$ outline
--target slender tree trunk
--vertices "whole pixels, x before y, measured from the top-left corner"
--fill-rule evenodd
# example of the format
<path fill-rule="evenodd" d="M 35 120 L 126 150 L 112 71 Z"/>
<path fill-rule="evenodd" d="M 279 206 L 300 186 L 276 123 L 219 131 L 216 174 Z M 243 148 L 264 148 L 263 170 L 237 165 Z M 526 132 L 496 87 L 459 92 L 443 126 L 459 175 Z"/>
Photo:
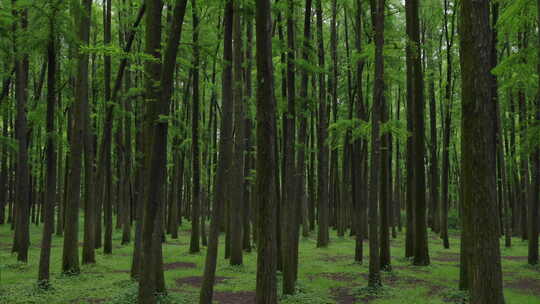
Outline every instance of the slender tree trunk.
<path fill-rule="evenodd" d="M 225 5 L 224 14 L 224 40 L 223 55 L 224 63 L 222 79 L 222 93 L 223 99 L 222 108 L 222 116 L 220 129 L 218 162 L 217 167 L 211 222 L 202 287 L 201 288 L 199 302 L 201 304 L 212 304 L 213 291 L 217 261 L 219 236 L 223 215 L 223 209 L 226 200 L 228 184 L 231 178 L 231 174 L 230 169 L 232 161 L 233 134 L 233 109 L 232 64 L 233 55 L 232 44 L 233 20 L 233 4 L 232 0 L 228 0 Z"/>
<path fill-rule="evenodd" d="M 195 253 L 200 251 L 200 218 L 201 214 L 200 209 L 200 157 L 199 134 L 199 119 L 200 115 L 199 110 L 199 56 L 198 35 L 199 19 L 196 5 L 196 1 L 192 0 L 193 34 L 194 63 L 193 72 L 193 90 L 192 125 L 192 193 L 192 208 L 191 212 L 192 228 L 190 243 L 190 253 Z"/>
<path fill-rule="evenodd" d="M 257 175 L 256 185 L 259 233 L 257 246 L 258 250 L 257 269 L 256 298 L 255 304 L 277 304 L 277 287 L 276 270 L 277 266 L 276 255 L 278 249 L 276 243 L 276 194 L 275 190 L 276 174 L 275 164 L 276 158 L 274 146 L 276 106 L 275 102 L 272 57 L 271 24 L 271 8 L 269 0 L 260 0 L 256 1 L 257 73 L 257 165 L 256 169 Z"/>
<path fill-rule="evenodd" d="M 243 238 L 242 220 L 244 200 L 244 162 L 245 140 L 245 115 L 243 95 L 243 72 L 242 68 L 243 60 L 243 48 L 241 18 L 241 5 L 239 1 L 234 0 L 233 26 L 233 92 L 234 114 L 234 151 L 232 173 L 232 178 L 230 190 L 231 200 L 229 209 L 231 222 L 229 224 L 231 252 L 230 261 L 230 265 L 243 265 L 243 260 L 242 242 Z"/>
<path fill-rule="evenodd" d="M 371 134 L 372 146 L 369 193 L 369 246 L 370 250 L 369 263 L 369 272 L 368 285 L 373 288 L 377 288 L 382 285 L 380 271 L 379 236 L 379 196 L 381 153 L 380 155 L 381 139 L 380 132 L 381 114 L 384 101 L 384 60 L 383 56 L 384 38 L 385 0 L 371 0 L 371 9 L 375 39 L 375 74 L 373 92 L 372 125 Z"/>
<path fill-rule="evenodd" d="M 297 187 L 296 191 L 296 201 L 300 204 L 302 224 L 302 233 L 305 238 L 309 235 L 309 231 L 308 198 L 306 194 L 306 161 L 307 155 L 306 153 L 308 141 L 308 123 L 307 121 L 309 112 L 308 105 L 308 95 L 309 73 L 308 69 L 303 69 L 301 75 L 301 82 L 299 95 L 301 104 L 300 125 L 298 136 L 297 160 L 298 162 L 296 182 Z M 302 48 L 302 59 L 309 63 L 310 59 L 311 37 L 311 20 L 312 0 L 306 0 L 305 4 L 304 27 L 304 42 Z M 309 200 L 313 200 L 313 198 L 309 196 Z"/>
<path fill-rule="evenodd" d="M 85 124 L 84 115 L 85 104 L 89 104 L 88 91 L 88 55 L 84 53 L 79 49 L 77 52 L 77 74 L 76 78 L 75 91 L 76 100 L 73 106 L 73 116 L 72 143 L 70 151 L 70 166 L 71 174 L 69 179 L 68 192 L 65 214 L 66 218 L 65 233 L 63 250 L 62 269 L 64 273 L 79 273 L 78 248 L 78 221 L 80 197 L 80 189 L 82 158 L 85 134 L 84 129 Z M 78 34 L 81 47 L 89 43 L 92 0 L 82 0 L 81 4 L 83 8 L 79 14 L 76 14 L 76 23 L 78 26 Z"/>
<path fill-rule="evenodd" d="M 443 247 L 447 249 L 450 247 L 448 233 L 448 220 L 449 198 L 449 182 L 450 160 L 449 156 L 450 146 L 450 139 L 452 131 L 452 111 L 453 97 L 452 93 L 453 77 L 453 64 L 452 49 L 454 40 L 455 26 L 455 18 L 457 9 L 453 9 L 451 16 L 450 30 L 449 31 L 448 19 L 450 7 L 450 0 L 445 0 L 444 3 L 445 10 L 444 17 L 444 29 L 446 44 L 446 63 L 447 67 L 446 74 L 446 81 L 444 101 L 444 116 L 443 133 L 442 156 L 442 179 L 441 184 L 442 188 L 441 217 L 441 237 L 443 240 Z"/>
<path fill-rule="evenodd" d="M 352 169 L 354 173 L 352 176 L 352 185 L 354 213 L 357 218 L 353 223 L 355 223 L 355 261 L 362 263 L 363 259 L 363 241 L 366 236 L 367 231 L 364 232 L 363 225 L 366 220 L 367 202 L 363 200 L 363 193 L 362 189 L 367 189 L 364 186 L 365 181 L 362 173 L 364 170 L 363 166 L 364 162 L 365 154 L 367 154 L 367 141 L 359 138 L 353 141 Z M 356 98 L 355 102 L 356 112 L 356 118 L 362 120 L 366 120 L 366 112 L 364 106 L 363 81 L 363 72 L 365 64 L 364 60 L 360 59 L 356 62 L 356 72 L 357 76 L 356 81 Z M 362 53 L 362 39 L 361 34 L 363 29 L 362 10 L 362 0 L 356 0 L 356 24 L 355 45 L 357 53 Z"/>
<path fill-rule="evenodd" d="M 540 147 L 537 146 L 532 156 L 533 170 L 532 169 L 533 179 L 529 212 L 530 216 L 529 222 L 530 228 L 529 240 L 528 261 L 529 264 L 534 265 L 538 264 L 539 255 L 538 251 L 538 237 L 539 231 L 538 222 L 540 199 Z M 538 84 L 539 84 L 536 99 L 536 124 L 540 123 L 540 77 Z M 537 20 L 539 26 L 540 24 L 540 0 L 537 3 Z M 540 59 L 540 41 L 539 39 L 537 50 Z M 537 64 L 537 71 L 540 76 L 540 60 Z M 540 34 L 539 35 L 540 40 Z"/>
<path fill-rule="evenodd" d="M 414 224 L 414 257 L 413 264 L 420 266 L 430 265 L 427 238 L 426 213 L 425 177 L 424 158 L 425 153 L 424 136 L 424 85 L 421 60 L 421 52 L 419 20 L 419 4 L 418 0 L 406 0 L 407 24 L 407 33 L 412 45 L 408 44 L 408 63 L 411 67 L 411 73 L 407 75 L 412 78 L 410 90 L 412 90 L 413 122 L 413 132 L 414 174 Z"/>
<path fill-rule="evenodd" d="M 24 53 L 16 58 L 15 67 L 15 79 L 16 115 L 15 130 L 18 147 L 16 173 L 15 205 L 15 229 L 13 246 L 12 251 L 17 253 L 17 260 L 26 263 L 28 259 L 29 235 L 30 199 L 30 192 L 32 188 L 30 181 L 30 170 L 28 162 L 28 149 L 29 143 L 26 110 L 28 99 L 28 88 L 29 58 L 28 54 Z M 26 31 L 28 26 L 28 13 L 26 9 L 21 10 L 17 8 L 13 13 L 15 18 L 14 31 L 16 31 L 19 23 L 22 31 Z M 18 52 L 19 42 L 16 36 L 14 51 Z M 16 5 L 15 0 L 12 4 Z"/>
<path fill-rule="evenodd" d="M 317 247 L 327 247 L 329 242 L 329 208 L 328 161 L 328 147 L 326 142 L 328 135 L 327 95 L 325 83 L 325 72 L 319 73 L 319 109 L 318 138 L 317 174 L 318 192 L 317 196 L 318 200 L 318 224 Z M 322 0 L 317 0 L 316 4 L 317 24 L 318 55 L 319 61 L 319 69 L 325 70 L 324 46 L 323 35 L 323 23 Z"/>
<path fill-rule="evenodd" d="M 43 287 L 47 288 L 49 284 L 49 272 L 51 243 L 54 226 L 54 205 L 56 197 L 56 189 L 57 167 L 56 163 L 57 157 L 55 143 L 55 117 L 56 95 L 56 69 L 57 65 L 56 60 L 56 31 L 54 18 L 57 14 L 56 8 L 53 8 L 52 16 L 50 22 L 50 33 L 47 51 L 47 63 L 48 67 L 47 76 L 47 108 L 46 125 L 47 131 L 46 150 L 47 172 L 44 207 L 44 223 L 39 265 L 38 284 Z"/>
<path fill-rule="evenodd" d="M 296 195 L 296 171 L 295 155 L 296 111 L 295 106 L 296 98 L 295 75 L 295 41 L 294 0 L 288 0 L 287 5 L 286 24 L 287 22 L 286 85 L 287 110 L 284 114 L 283 129 L 284 144 L 283 165 L 283 195 L 281 211 L 281 223 L 283 267 L 283 294 L 293 294 L 295 290 L 295 274 L 296 276 L 295 264 L 296 252 L 297 248 L 294 243 L 296 239 L 297 209 L 299 204 Z"/>

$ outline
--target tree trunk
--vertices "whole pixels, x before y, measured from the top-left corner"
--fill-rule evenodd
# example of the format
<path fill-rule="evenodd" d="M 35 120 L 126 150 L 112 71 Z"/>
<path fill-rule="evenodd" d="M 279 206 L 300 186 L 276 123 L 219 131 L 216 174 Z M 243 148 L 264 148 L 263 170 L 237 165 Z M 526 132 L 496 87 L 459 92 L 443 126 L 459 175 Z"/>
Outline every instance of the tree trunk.
<path fill-rule="evenodd" d="M 384 60 L 383 56 L 384 38 L 385 0 L 371 0 L 371 6 L 372 22 L 375 38 L 375 55 L 373 97 L 372 120 L 371 138 L 372 142 L 371 149 L 372 149 L 370 174 L 369 197 L 369 250 L 370 254 L 369 259 L 369 271 L 368 286 L 374 288 L 382 286 L 380 270 L 379 239 L 379 195 L 381 155 L 380 153 L 381 141 L 380 130 L 381 116 L 384 100 Z"/>
<path fill-rule="evenodd" d="M 219 235 L 223 217 L 223 208 L 226 201 L 228 184 L 231 178 L 230 168 L 232 163 L 233 131 L 233 107 L 232 64 L 233 54 L 232 43 L 233 21 L 233 2 L 230 0 L 225 4 L 224 15 L 224 38 L 223 55 L 224 63 L 222 79 L 222 94 L 223 98 L 222 109 L 222 116 L 220 129 L 218 161 L 213 199 L 212 215 L 209 236 L 207 252 L 205 260 L 205 266 L 199 301 L 200 304 L 212 304 L 213 292 L 217 262 Z"/>
<path fill-rule="evenodd" d="M 496 186 L 494 162 L 495 158 L 495 119 L 495 105 L 492 101 L 491 91 L 493 80 L 491 72 L 491 52 L 485 52 L 491 48 L 490 7 L 490 0 L 476 1 L 467 0 L 461 2 L 460 29 L 461 39 L 460 43 L 462 84 L 462 182 L 463 223 L 466 228 L 463 232 L 469 234 L 470 241 L 474 248 L 470 253 L 470 259 L 468 275 L 472 304 L 489 303 L 497 304 L 504 303 L 499 242 L 498 222 L 496 202 Z"/>
<path fill-rule="evenodd" d="M 47 105 L 46 126 L 47 130 L 46 153 L 47 170 L 44 209 L 44 223 L 39 264 L 38 283 L 41 286 L 47 288 L 49 284 L 49 272 L 51 243 L 54 226 L 54 205 L 56 197 L 56 182 L 57 174 L 55 138 L 55 117 L 56 95 L 56 69 L 57 65 L 56 60 L 56 36 L 54 18 L 50 20 L 50 33 L 47 51 L 47 64 L 48 68 L 47 75 Z M 52 16 L 56 16 L 57 10 L 53 8 Z"/>
<path fill-rule="evenodd" d="M 328 147 L 326 142 L 328 135 L 327 95 L 325 83 L 325 72 L 319 73 L 319 107 L 318 138 L 317 142 L 318 144 L 317 181 L 318 195 L 317 193 L 318 203 L 318 224 L 317 247 L 327 247 L 329 242 L 329 208 L 328 161 Z M 316 4 L 317 24 L 318 55 L 319 63 L 319 68 L 324 71 L 325 67 L 323 29 L 322 0 L 317 0 Z"/>
<path fill-rule="evenodd" d="M 234 6 L 233 19 L 233 92 L 234 114 L 234 151 L 232 173 L 232 178 L 230 190 L 231 199 L 229 212 L 231 221 L 229 224 L 231 252 L 230 261 L 230 265 L 243 265 L 242 239 L 243 230 L 242 220 L 244 200 L 244 162 L 245 140 L 245 115 L 243 93 L 243 72 L 242 68 L 243 60 L 243 46 L 241 20 L 241 3 L 237 0 L 233 2 Z"/>
<path fill-rule="evenodd" d="M 82 157 L 85 134 L 84 130 L 85 126 L 84 112 L 85 106 L 89 103 L 88 94 L 88 55 L 77 49 L 77 71 L 75 87 L 75 92 L 76 100 L 73 106 L 73 116 L 72 143 L 70 151 L 70 166 L 71 174 L 69 178 L 68 192 L 65 214 L 65 233 L 63 250 L 62 269 L 63 273 L 79 273 L 78 248 L 78 221 L 80 197 L 80 185 L 81 177 Z M 89 44 L 91 13 L 92 0 L 82 0 L 81 4 L 83 8 L 80 13 L 75 16 L 75 22 L 78 26 L 78 34 L 81 45 L 79 47 Z"/>
<path fill-rule="evenodd" d="M 411 69 L 408 75 L 412 80 L 410 84 L 413 111 L 413 137 L 412 135 L 414 157 L 413 161 L 414 171 L 414 220 L 414 257 L 413 264 L 419 266 L 424 266 L 430 263 L 428 250 L 426 218 L 425 172 L 424 163 L 425 148 L 424 141 L 424 86 L 421 57 L 421 49 L 419 22 L 419 5 L 418 0 L 406 0 L 407 26 L 407 34 L 412 44 L 407 44 L 408 50 L 407 62 Z"/>
<path fill-rule="evenodd" d="M 196 5 L 196 1 L 192 0 L 193 34 L 193 46 L 194 56 L 193 73 L 193 94 L 192 121 L 191 119 L 192 127 L 192 203 L 191 217 L 192 227 L 190 245 L 190 253 L 195 253 L 200 251 L 200 219 L 201 215 L 200 206 L 201 201 L 200 196 L 200 157 L 199 134 L 199 119 L 200 115 L 199 110 L 199 56 L 199 48 L 198 44 L 199 34 L 199 19 Z"/>
<path fill-rule="evenodd" d="M 530 226 L 529 244 L 528 257 L 528 263 L 532 265 L 538 264 L 539 255 L 538 251 L 538 237 L 539 231 L 538 222 L 540 199 L 540 147 L 537 146 L 532 156 L 533 168 L 533 179 L 530 204 L 531 204 L 529 212 L 530 216 L 529 224 Z M 539 84 L 536 99 L 536 124 L 540 123 L 540 77 L 538 84 Z M 539 26 L 540 24 L 540 0 L 537 3 L 538 14 L 537 16 Z M 540 61 L 537 62 L 537 71 L 540 76 Z M 537 51 L 540 59 L 540 39 Z M 540 32 L 539 34 L 539 40 L 540 38 Z"/>
<path fill-rule="evenodd" d="M 257 72 L 257 163 L 256 171 L 257 175 L 256 187 L 258 218 L 258 247 L 256 297 L 256 304 L 277 304 L 277 287 L 276 270 L 277 266 L 276 255 L 278 249 L 276 245 L 276 194 L 275 190 L 276 174 L 275 164 L 276 158 L 274 146 L 276 101 L 275 102 L 272 57 L 271 24 L 271 6 L 269 0 L 260 0 L 256 2 Z"/>

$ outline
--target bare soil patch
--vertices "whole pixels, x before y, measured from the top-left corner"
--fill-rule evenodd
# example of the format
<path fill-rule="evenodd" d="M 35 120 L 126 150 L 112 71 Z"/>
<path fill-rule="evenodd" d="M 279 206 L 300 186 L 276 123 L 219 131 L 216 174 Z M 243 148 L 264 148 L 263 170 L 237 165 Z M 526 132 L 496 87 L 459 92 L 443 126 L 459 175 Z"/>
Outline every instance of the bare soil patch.
<path fill-rule="evenodd" d="M 203 278 L 202 276 L 192 276 L 188 277 L 185 277 L 176 279 L 175 281 L 178 286 L 185 285 L 189 285 L 195 287 L 200 287 L 202 286 Z M 215 283 L 213 284 L 219 284 L 231 278 L 228 277 L 222 277 L 216 276 L 215 279 Z"/>
<path fill-rule="evenodd" d="M 527 261 L 527 257 L 525 256 L 502 256 L 503 259 L 513 261 Z"/>
<path fill-rule="evenodd" d="M 196 266 L 196 264 L 195 263 L 187 262 L 174 262 L 170 263 L 165 263 L 163 264 L 163 268 L 165 271 L 170 270 L 178 269 L 195 268 Z"/>
<path fill-rule="evenodd" d="M 365 277 L 365 274 L 357 274 L 338 272 L 333 273 L 329 272 L 326 272 L 322 273 L 318 273 L 309 275 L 309 277 L 312 281 L 315 278 L 320 277 L 325 278 L 336 281 L 343 282 L 351 282 L 355 280 L 356 278 L 361 277 Z"/>
<path fill-rule="evenodd" d="M 251 304 L 255 303 L 255 292 L 251 291 L 240 291 L 238 292 L 215 292 L 213 297 L 215 301 L 221 304 Z"/>
<path fill-rule="evenodd" d="M 438 255 L 431 258 L 433 261 L 442 262 L 458 262 L 459 260 L 460 255 L 458 253 L 446 252 L 439 252 L 436 254 Z"/>
<path fill-rule="evenodd" d="M 350 261 L 354 261 L 354 256 L 350 255 L 325 255 L 321 257 L 320 260 L 327 262 L 332 262 L 332 263 L 345 261 L 349 260 Z"/>
<path fill-rule="evenodd" d="M 330 289 L 330 294 L 331 292 L 332 297 L 336 302 L 338 304 L 352 304 L 356 303 L 356 298 L 352 293 L 350 288 L 344 287 L 335 287 Z"/>
<path fill-rule="evenodd" d="M 516 279 L 512 281 L 505 282 L 505 287 L 516 289 L 520 289 L 519 290 L 524 292 L 531 293 L 537 296 L 540 296 L 540 280 L 529 278 L 519 278 L 521 279 Z"/>

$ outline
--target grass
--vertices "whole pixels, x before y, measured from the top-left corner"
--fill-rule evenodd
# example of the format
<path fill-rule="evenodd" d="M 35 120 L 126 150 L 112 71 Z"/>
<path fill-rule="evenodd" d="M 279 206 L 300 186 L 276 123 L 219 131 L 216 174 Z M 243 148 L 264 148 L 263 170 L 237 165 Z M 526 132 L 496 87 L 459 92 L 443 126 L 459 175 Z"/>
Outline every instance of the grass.
<path fill-rule="evenodd" d="M 348 237 L 340 238 L 332 231 L 330 247 L 317 250 L 315 235 L 301 239 L 299 277 L 296 295 L 290 296 L 280 295 L 280 303 L 289 304 L 359 303 L 388 304 L 415 304 L 466 303 L 467 295 L 457 290 L 459 275 L 459 239 L 457 231 L 451 231 L 451 249 L 445 250 L 435 234 L 429 236 L 432 264 L 427 267 L 412 267 L 409 260 L 404 258 L 404 233 L 398 234 L 398 238 L 391 241 L 393 271 L 382 273 L 384 289 L 375 291 L 367 288 L 368 243 L 364 247 L 364 264 L 354 263 L 354 240 Z M 96 251 L 97 264 L 82 266 L 81 275 L 69 276 L 60 273 L 60 267 L 63 239 L 55 236 L 53 242 L 51 265 L 51 289 L 44 291 L 38 288 L 36 280 L 40 249 L 41 227 L 31 226 L 31 244 L 28 264 L 17 263 L 15 255 L 11 255 L 12 232 L 7 224 L 0 227 L 0 303 L 44 303 L 48 304 L 81 303 L 109 303 L 113 304 L 136 303 L 137 285 L 129 276 L 133 245 L 120 246 L 121 232 L 115 231 L 113 237 L 113 255 L 104 255 L 101 250 Z M 196 264 L 193 268 L 182 267 L 164 271 L 169 295 L 161 297 L 161 303 L 176 303 L 180 304 L 197 303 L 199 288 L 193 285 L 203 274 L 205 247 L 200 254 L 188 254 L 189 235 L 187 223 L 180 230 L 180 237 L 176 241 L 169 238 L 163 246 L 164 263 L 182 262 Z M 507 304 L 529 304 L 540 303 L 540 268 L 526 266 L 527 244 L 515 237 L 512 248 L 501 250 Z M 256 252 L 245 253 L 243 266 L 231 267 L 223 257 L 223 238 L 222 236 L 216 276 L 223 278 L 215 287 L 215 300 L 226 303 L 242 303 L 254 294 L 256 271 Z M 278 283 L 282 277 L 278 272 Z"/>

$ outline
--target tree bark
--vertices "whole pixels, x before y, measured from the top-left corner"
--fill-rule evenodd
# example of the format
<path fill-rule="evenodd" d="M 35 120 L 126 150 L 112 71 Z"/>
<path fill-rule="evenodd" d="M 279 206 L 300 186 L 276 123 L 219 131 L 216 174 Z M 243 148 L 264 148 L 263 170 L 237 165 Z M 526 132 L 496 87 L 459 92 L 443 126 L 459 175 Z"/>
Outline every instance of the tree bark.
<path fill-rule="evenodd" d="M 232 62 L 233 56 L 232 43 L 233 21 L 233 0 L 228 0 L 225 5 L 224 14 L 224 38 L 223 55 L 224 63 L 222 79 L 222 116 L 220 128 L 218 161 L 213 199 L 212 215 L 209 236 L 207 252 L 205 260 L 205 266 L 199 301 L 200 304 L 212 304 L 213 292 L 217 262 L 219 235 L 223 217 L 223 208 L 227 198 L 228 184 L 231 178 L 231 173 L 230 168 L 232 163 L 233 131 L 233 113 Z"/>
<path fill-rule="evenodd" d="M 325 72 L 319 72 L 319 111 L 318 134 L 317 178 L 318 218 L 317 247 L 327 247 L 329 242 L 329 206 L 328 159 L 329 150 L 327 145 L 328 129 L 327 100 L 327 95 L 325 83 Z M 322 0 L 317 0 L 316 4 L 317 24 L 317 32 L 319 68 L 324 71 L 325 67 L 324 42 L 323 37 L 323 21 Z"/>
<path fill-rule="evenodd" d="M 276 205 L 277 201 L 275 189 L 276 175 L 275 163 L 276 157 L 274 146 L 276 104 L 274 93 L 274 87 L 272 57 L 271 24 L 271 6 L 269 0 L 260 0 L 256 1 L 257 75 L 257 166 L 256 170 L 257 174 L 256 186 L 258 218 L 258 247 L 256 294 L 256 304 L 277 304 L 277 286 L 276 272 L 277 266 L 276 255 L 278 249 L 276 243 L 276 218 L 277 214 Z"/>
<path fill-rule="evenodd" d="M 460 44 L 460 60 L 462 79 L 462 179 L 461 183 L 464 231 L 475 248 L 470 250 L 470 262 L 468 266 L 468 278 L 471 294 L 470 300 L 472 304 L 488 303 L 499 304 L 504 303 L 499 243 L 498 213 L 496 203 L 496 186 L 494 162 L 495 158 L 495 105 L 492 101 L 492 92 L 493 76 L 490 71 L 491 67 L 491 54 L 490 1 L 486 0 L 478 1 L 465 0 L 461 2 L 460 28 L 461 39 Z"/>

